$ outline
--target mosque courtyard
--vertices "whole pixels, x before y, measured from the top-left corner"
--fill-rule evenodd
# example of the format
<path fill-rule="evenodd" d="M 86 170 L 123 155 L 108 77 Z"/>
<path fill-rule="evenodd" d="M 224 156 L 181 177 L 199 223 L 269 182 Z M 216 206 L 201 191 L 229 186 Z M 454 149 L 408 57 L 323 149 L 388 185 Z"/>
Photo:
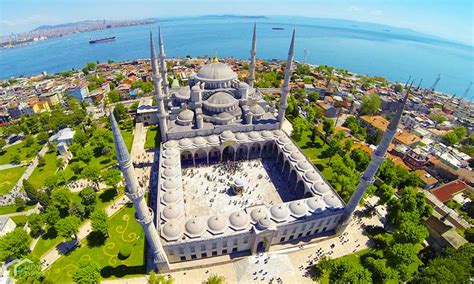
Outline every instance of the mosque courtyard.
<path fill-rule="evenodd" d="M 205 165 L 182 169 L 185 209 L 187 216 L 199 216 L 206 215 L 229 214 L 243 208 L 259 205 L 272 205 L 297 199 L 295 194 L 289 190 L 290 186 L 286 182 L 281 179 L 281 175 L 274 164 L 274 159 L 253 159 L 255 160 L 230 161 L 212 165 Z M 241 195 L 234 193 L 232 189 L 235 181 L 242 182 L 244 191 Z"/>

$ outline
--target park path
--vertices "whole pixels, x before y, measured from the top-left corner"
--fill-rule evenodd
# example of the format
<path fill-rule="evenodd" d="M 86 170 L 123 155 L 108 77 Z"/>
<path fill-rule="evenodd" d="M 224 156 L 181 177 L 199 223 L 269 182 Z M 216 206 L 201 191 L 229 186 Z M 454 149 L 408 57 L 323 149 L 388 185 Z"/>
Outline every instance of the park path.
<path fill-rule="evenodd" d="M 91 221 L 87 221 L 80 226 L 77 236 L 77 239 L 69 242 L 64 242 L 60 244 L 54 248 L 41 257 L 42 270 L 44 270 L 50 266 L 62 256 L 64 255 L 77 245 L 84 239 L 92 232 Z M 144 151 L 144 146 L 146 134 L 146 129 L 142 123 L 137 123 L 134 137 L 131 156 L 133 161 L 137 161 L 138 157 L 142 155 Z M 124 195 L 105 208 L 105 211 L 108 217 L 110 217 L 120 210 L 128 203 L 129 203 L 129 199 Z M 143 173 L 143 169 L 135 169 L 137 175 Z"/>
<path fill-rule="evenodd" d="M 18 167 L 24 166 L 27 164 L 25 163 L 22 163 L 18 164 L 6 164 L 0 165 L 0 171 L 3 170 L 5 170 Z"/>
<path fill-rule="evenodd" d="M 39 213 L 39 208 L 40 206 L 38 202 L 33 208 L 24 211 L 11 213 L 3 214 L 0 216 L 7 216 L 11 217 L 18 216 L 28 216 L 35 213 Z"/>

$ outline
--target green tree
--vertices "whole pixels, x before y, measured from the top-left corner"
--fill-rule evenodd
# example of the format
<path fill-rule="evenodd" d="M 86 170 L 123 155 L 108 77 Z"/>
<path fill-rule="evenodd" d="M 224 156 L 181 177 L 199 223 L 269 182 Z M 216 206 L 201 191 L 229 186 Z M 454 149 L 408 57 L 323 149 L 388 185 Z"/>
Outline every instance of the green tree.
<path fill-rule="evenodd" d="M 19 258 L 28 254 L 29 246 L 31 239 L 26 231 L 21 228 L 17 228 L 10 232 L 0 238 L 0 260 L 4 261 L 10 258 Z"/>
<path fill-rule="evenodd" d="M 91 260 L 80 260 L 79 263 L 79 268 L 76 269 L 73 274 L 72 279 L 73 279 L 75 283 L 84 284 L 91 284 L 100 283 L 101 276 L 100 273 L 100 269 L 99 265 L 95 262 Z"/>
<path fill-rule="evenodd" d="M 362 101 L 360 111 L 359 110 L 360 115 L 374 115 L 380 109 L 381 105 L 381 101 L 378 95 L 374 94 L 372 95 L 366 96 L 362 98 Z"/>
<path fill-rule="evenodd" d="M 116 103 L 120 101 L 120 92 L 116 90 L 113 90 L 109 92 L 108 91 L 107 96 L 108 98 L 110 103 Z"/>
<path fill-rule="evenodd" d="M 24 258 L 20 260 L 22 264 L 16 267 L 17 275 L 14 276 L 18 283 L 41 283 L 44 278 L 44 275 L 41 268 L 41 264 L 39 260 L 28 256 L 28 258 Z M 12 265 L 10 269 L 11 275 L 15 267 Z"/>
<path fill-rule="evenodd" d="M 80 196 L 82 200 L 81 202 L 85 207 L 85 211 L 87 217 L 88 215 L 94 211 L 96 203 L 97 203 L 97 195 L 94 189 L 90 187 L 86 187 L 80 192 Z"/>
<path fill-rule="evenodd" d="M 405 243 L 418 244 L 420 243 L 429 236 L 429 232 L 424 225 L 418 223 L 420 220 L 406 221 L 400 224 L 398 229 L 394 235 L 395 240 L 399 243 Z"/>
<path fill-rule="evenodd" d="M 86 214 L 85 211 L 85 206 L 80 203 L 76 201 L 74 201 L 69 209 L 69 214 L 77 217 L 82 220 L 84 219 Z"/>
<path fill-rule="evenodd" d="M 460 139 L 459 138 L 454 131 L 448 131 L 442 138 L 443 142 L 450 146 L 459 143 Z"/>
<path fill-rule="evenodd" d="M 38 159 L 38 166 L 40 167 L 44 167 L 46 165 L 46 161 L 44 157 L 43 156 L 39 156 Z"/>
<path fill-rule="evenodd" d="M 28 225 L 30 229 L 30 235 L 34 237 L 36 237 L 40 235 L 42 231 L 42 229 L 44 225 L 44 221 L 42 216 L 38 214 L 35 213 L 28 216 Z"/>
<path fill-rule="evenodd" d="M 364 266 L 368 268 L 371 272 L 374 283 L 399 283 L 399 276 L 397 271 L 391 268 L 386 264 L 387 260 L 385 259 L 376 259 L 369 256 L 364 261 Z"/>
<path fill-rule="evenodd" d="M 98 189 L 99 184 L 98 183 L 101 177 L 100 176 L 100 171 L 99 167 L 94 165 L 89 165 L 91 166 L 87 166 L 82 170 L 81 175 L 85 178 L 95 183 Z"/>
<path fill-rule="evenodd" d="M 225 282 L 225 277 L 220 275 L 214 274 L 210 276 L 209 276 L 204 283 L 207 284 L 224 284 Z"/>
<path fill-rule="evenodd" d="M 91 223 L 93 230 L 93 231 L 98 232 L 105 236 L 108 236 L 109 223 L 108 222 L 108 217 L 105 211 L 103 210 L 95 210 L 91 215 Z"/>
<path fill-rule="evenodd" d="M 12 154 L 10 158 L 10 162 L 13 164 L 19 164 L 21 163 L 21 159 L 20 154 L 19 152 L 16 152 Z"/>
<path fill-rule="evenodd" d="M 48 225 L 49 228 L 54 228 L 56 223 L 59 221 L 60 217 L 60 213 L 58 209 L 56 207 L 52 206 L 48 206 L 44 214 L 43 213 L 43 218 L 44 222 Z"/>
<path fill-rule="evenodd" d="M 77 152 L 77 155 L 78 159 L 86 163 L 88 163 L 92 158 L 94 154 L 92 149 L 89 147 L 85 147 L 83 148 L 79 148 Z"/>
<path fill-rule="evenodd" d="M 338 261 L 332 266 L 330 274 L 329 279 L 331 283 L 372 283 L 371 272 L 364 268 L 355 267 L 352 263 L 342 260 L 344 261 Z"/>
<path fill-rule="evenodd" d="M 330 118 L 325 118 L 323 121 L 323 131 L 325 132 L 325 136 L 326 138 L 334 133 L 334 124 L 333 120 L 329 119 Z"/>
<path fill-rule="evenodd" d="M 350 155 L 351 159 L 355 162 L 356 166 L 356 169 L 360 172 L 364 171 L 366 169 L 370 162 L 370 156 L 368 153 L 361 149 L 354 149 L 351 153 Z"/>
<path fill-rule="evenodd" d="M 51 199 L 49 205 L 49 207 L 55 207 L 59 210 L 63 217 L 67 212 L 71 203 L 72 198 L 71 196 L 71 192 L 66 188 L 62 187 L 60 188 L 54 189 L 51 194 Z"/>
<path fill-rule="evenodd" d="M 79 228 L 81 222 L 79 218 L 75 216 L 68 216 L 67 218 L 61 219 L 56 223 L 55 227 L 58 233 L 61 237 L 63 237 L 68 240 L 77 239 L 77 235 Z"/>
<path fill-rule="evenodd" d="M 121 103 L 117 103 L 114 108 L 113 111 L 114 116 L 117 121 L 122 121 L 120 120 L 125 119 L 128 115 L 128 111 L 126 107 L 122 104 Z"/>
<path fill-rule="evenodd" d="M 172 284 L 174 283 L 174 279 L 172 278 L 168 278 L 164 275 L 160 274 L 156 274 L 155 272 L 151 272 L 149 276 L 148 283 L 151 284 Z"/>
<path fill-rule="evenodd" d="M 78 130 L 77 130 L 74 136 L 74 142 L 79 144 L 79 145 L 83 147 L 88 143 L 89 139 L 88 135 L 81 129 L 80 129 Z"/>
<path fill-rule="evenodd" d="M 383 184 L 379 187 L 378 191 L 379 197 L 380 199 L 378 203 L 380 205 L 388 203 L 389 200 L 393 197 L 395 193 L 395 189 L 389 185 L 387 184 Z"/>
<path fill-rule="evenodd" d="M 295 141 L 300 141 L 304 132 L 308 130 L 308 122 L 302 118 L 301 117 L 297 117 L 293 122 L 293 126 L 292 137 Z"/>
<path fill-rule="evenodd" d="M 36 138 L 39 144 L 43 145 L 44 144 L 48 141 L 49 137 L 49 136 L 45 131 L 41 131 L 40 134 L 39 132 Z"/>
<path fill-rule="evenodd" d="M 387 256 L 388 264 L 392 267 L 396 269 L 400 275 L 401 280 L 405 281 L 409 280 L 416 271 L 421 263 L 417 255 L 417 250 L 415 245 L 411 244 L 401 244 L 397 243 L 387 249 Z"/>
<path fill-rule="evenodd" d="M 113 169 L 106 171 L 103 175 L 103 179 L 105 184 L 108 186 L 113 187 L 115 190 L 117 187 L 119 182 L 122 180 L 121 171 L 117 169 Z"/>

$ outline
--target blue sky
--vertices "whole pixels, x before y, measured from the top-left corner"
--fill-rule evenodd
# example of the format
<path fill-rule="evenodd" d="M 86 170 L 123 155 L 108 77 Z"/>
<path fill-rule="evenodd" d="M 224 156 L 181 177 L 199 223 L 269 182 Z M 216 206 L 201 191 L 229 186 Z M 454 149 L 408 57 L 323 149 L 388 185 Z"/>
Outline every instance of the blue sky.
<path fill-rule="evenodd" d="M 27 31 L 44 24 L 55 24 L 78 21 L 88 19 L 137 19 L 151 17 L 191 16 L 217 14 L 268 15 L 280 15 L 346 19 L 383 24 L 410 29 L 439 36 L 468 44 L 474 45 L 474 0 L 468 0 L 324 0 L 289 0 L 285 1 L 277 0 L 182 0 L 172 1 L 150 0 L 0 0 L 0 35 Z"/>

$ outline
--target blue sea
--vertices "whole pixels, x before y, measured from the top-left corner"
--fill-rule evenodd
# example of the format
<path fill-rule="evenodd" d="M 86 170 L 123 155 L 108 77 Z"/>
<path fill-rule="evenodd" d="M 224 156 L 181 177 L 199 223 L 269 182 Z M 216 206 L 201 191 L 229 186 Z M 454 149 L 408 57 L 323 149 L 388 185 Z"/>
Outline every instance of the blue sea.
<path fill-rule="evenodd" d="M 267 59 L 286 59 L 292 29 L 296 27 L 296 42 L 295 59 L 301 62 L 307 49 L 307 63 L 329 65 L 349 70 L 360 74 L 383 76 L 389 80 L 405 82 L 410 74 L 416 83 L 423 78 L 422 87 L 431 87 L 439 73 L 442 77 L 436 89 L 451 94 L 462 95 L 470 82 L 474 80 L 474 47 L 465 45 L 403 29 L 367 23 L 328 19 L 315 19 L 299 17 L 270 17 L 266 18 L 224 17 L 211 16 L 209 17 L 181 18 L 162 20 L 161 25 L 167 57 L 175 57 L 213 55 L 217 51 L 218 57 L 232 57 L 248 59 L 254 21 L 258 26 L 257 57 Z M 104 62 L 110 59 L 117 61 L 149 57 L 149 32 L 152 27 L 156 36 L 157 26 L 142 25 L 82 33 L 44 41 L 21 47 L 0 51 L 0 78 L 5 79 L 13 76 L 38 74 L 43 71 L 50 73 L 82 68 L 86 62 L 98 60 Z M 107 36 L 116 36 L 116 41 L 97 44 L 88 44 L 90 38 L 99 38 Z M 273 30 L 272 27 L 281 27 L 285 30 Z M 466 97 L 473 97 L 474 89 Z"/>

